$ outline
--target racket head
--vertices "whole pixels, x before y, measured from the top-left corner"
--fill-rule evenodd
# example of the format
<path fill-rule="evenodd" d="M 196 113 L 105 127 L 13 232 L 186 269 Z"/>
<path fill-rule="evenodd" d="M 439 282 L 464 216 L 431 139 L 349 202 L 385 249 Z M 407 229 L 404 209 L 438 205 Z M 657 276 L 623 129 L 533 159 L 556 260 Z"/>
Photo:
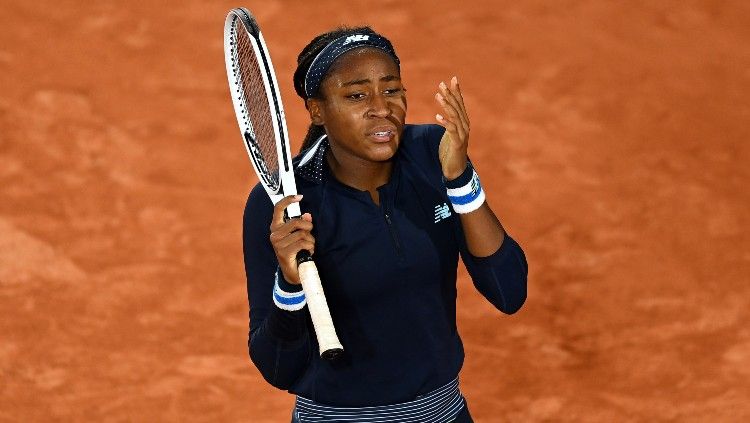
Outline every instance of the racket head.
<path fill-rule="evenodd" d="M 296 194 L 288 135 L 280 93 L 269 53 L 257 22 L 251 13 L 245 8 L 231 9 L 226 18 L 224 30 L 224 47 L 226 68 L 233 106 L 245 147 L 260 181 L 274 203 L 285 196 Z"/>

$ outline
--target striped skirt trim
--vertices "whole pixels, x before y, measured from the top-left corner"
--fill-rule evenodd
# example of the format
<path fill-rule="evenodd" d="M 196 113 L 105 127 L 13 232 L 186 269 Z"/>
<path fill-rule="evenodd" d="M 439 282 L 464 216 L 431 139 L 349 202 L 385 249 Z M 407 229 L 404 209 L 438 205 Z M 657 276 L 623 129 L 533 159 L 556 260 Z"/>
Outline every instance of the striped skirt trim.
<path fill-rule="evenodd" d="M 337 407 L 320 404 L 306 398 L 297 396 L 295 411 L 297 420 L 302 423 L 315 422 L 327 423 L 340 422 L 387 423 L 443 423 L 453 421 L 465 406 L 465 401 L 458 387 L 458 379 L 456 378 L 447 384 L 412 401 L 391 405 L 360 407 Z"/>

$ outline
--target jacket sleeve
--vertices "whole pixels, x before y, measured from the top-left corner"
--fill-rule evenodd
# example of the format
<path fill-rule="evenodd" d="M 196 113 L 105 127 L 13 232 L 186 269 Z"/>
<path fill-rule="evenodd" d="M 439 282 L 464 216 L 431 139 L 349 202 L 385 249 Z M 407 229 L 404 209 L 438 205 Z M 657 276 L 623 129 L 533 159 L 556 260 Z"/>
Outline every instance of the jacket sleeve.
<path fill-rule="evenodd" d="M 311 358 L 312 350 L 307 322 L 308 318 L 307 306 L 294 312 L 280 309 L 273 300 L 275 282 L 285 291 L 301 290 L 299 286 L 292 285 L 285 281 L 278 270 L 278 263 L 269 239 L 273 205 L 259 183 L 249 195 L 243 218 L 243 246 L 248 298 L 250 310 L 249 314 L 250 324 L 248 346 L 251 359 L 266 380 L 275 387 L 287 390 L 304 372 Z M 280 278 L 277 283 L 277 273 Z"/>
<path fill-rule="evenodd" d="M 463 231 L 460 231 L 461 257 L 468 271 L 477 290 L 499 310 L 508 314 L 512 314 L 519 310 L 525 301 L 527 293 L 527 282 L 528 268 L 525 255 L 519 244 L 506 233 L 503 242 L 497 251 L 488 257 L 474 257 L 467 249 L 463 235 Z"/>

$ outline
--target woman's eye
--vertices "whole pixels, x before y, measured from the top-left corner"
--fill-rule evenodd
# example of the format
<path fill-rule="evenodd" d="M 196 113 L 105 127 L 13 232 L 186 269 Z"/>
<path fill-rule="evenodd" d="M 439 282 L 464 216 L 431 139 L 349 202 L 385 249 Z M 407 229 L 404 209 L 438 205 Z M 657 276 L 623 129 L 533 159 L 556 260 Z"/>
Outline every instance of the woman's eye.
<path fill-rule="evenodd" d="M 389 95 L 398 94 L 400 93 L 404 90 L 401 88 L 390 88 L 392 89 L 387 89 L 383 92 L 387 95 Z"/>
<path fill-rule="evenodd" d="M 353 93 L 346 96 L 346 97 L 353 100 L 357 100 L 365 97 L 365 94 L 363 93 Z"/>

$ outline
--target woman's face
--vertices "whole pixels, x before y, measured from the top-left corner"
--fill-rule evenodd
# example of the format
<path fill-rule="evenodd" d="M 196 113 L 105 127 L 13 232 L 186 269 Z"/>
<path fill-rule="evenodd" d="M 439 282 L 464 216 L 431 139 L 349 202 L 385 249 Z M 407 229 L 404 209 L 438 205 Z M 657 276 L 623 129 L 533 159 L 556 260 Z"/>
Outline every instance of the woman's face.
<path fill-rule="evenodd" d="M 309 99 L 308 103 L 313 123 L 324 126 L 333 150 L 337 154 L 349 155 L 362 160 L 380 162 L 390 160 L 398 149 L 403 128 L 407 107 L 405 93 L 400 77 L 399 69 L 391 57 L 380 50 L 372 48 L 359 48 L 346 53 L 337 60 L 322 83 L 320 99 Z"/>

